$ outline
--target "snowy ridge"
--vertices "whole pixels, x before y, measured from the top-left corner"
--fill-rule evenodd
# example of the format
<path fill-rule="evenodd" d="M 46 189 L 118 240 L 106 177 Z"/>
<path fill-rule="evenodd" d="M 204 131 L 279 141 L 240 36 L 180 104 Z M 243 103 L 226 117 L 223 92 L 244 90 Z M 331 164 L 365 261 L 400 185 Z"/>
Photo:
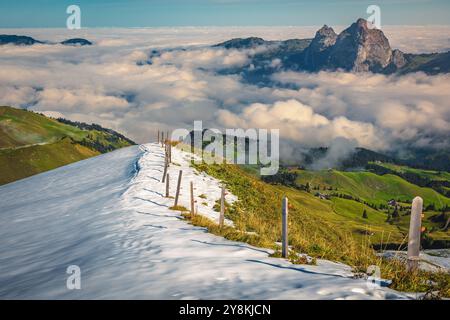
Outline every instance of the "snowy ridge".
<path fill-rule="evenodd" d="M 123 206 L 128 207 L 135 205 L 135 200 L 150 199 L 157 206 L 171 207 L 174 203 L 174 199 L 179 172 L 182 169 L 182 181 L 180 191 L 179 205 L 184 207 L 190 209 L 190 182 L 194 182 L 194 196 L 196 200 L 195 206 L 199 214 L 216 221 L 219 219 L 219 213 L 213 210 L 214 203 L 221 198 L 221 193 L 220 181 L 203 173 L 199 173 L 190 166 L 191 155 L 175 148 L 172 158 L 172 165 L 168 168 L 170 191 L 171 198 L 164 198 L 165 194 L 165 183 L 161 183 L 164 169 L 164 152 L 162 148 L 156 144 L 140 145 L 143 154 L 137 163 L 138 171 L 130 183 L 130 187 L 125 194 Z M 231 204 L 238 199 L 227 190 L 225 200 Z M 225 219 L 225 224 L 229 225 L 233 225 L 232 221 Z M 138 200 L 138 206 L 142 204 Z"/>
<path fill-rule="evenodd" d="M 179 213 L 168 209 L 173 203 L 173 199 L 164 199 L 165 185 L 161 182 L 164 166 L 164 150 L 156 144 L 149 144 L 142 148 L 144 152 L 139 162 L 140 171 L 125 195 L 122 205 L 143 214 L 146 218 L 141 222 L 154 227 L 153 233 L 161 235 L 152 240 L 154 245 L 160 248 L 159 255 L 161 262 L 176 261 L 171 267 L 182 268 L 173 280 L 183 290 L 175 292 L 167 298 L 212 299 L 230 298 L 230 299 L 370 299 L 400 298 L 399 294 L 384 288 L 368 289 L 365 281 L 351 279 L 352 274 L 348 266 L 327 261 L 319 261 L 319 266 L 295 266 L 286 261 L 268 257 L 270 250 L 255 248 L 246 244 L 232 242 L 209 234 L 202 228 L 186 225 Z M 195 193 L 200 214 L 217 221 L 218 213 L 211 209 L 215 201 L 220 198 L 220 181 L 203 173 L 199 174 L 189 166 L 190 155 L 174 147 L 173 152 L 173 163 L 169 169 L 171 192 L 173 196 L 179 170 L 184 170 L 179 204 L 189 207 L 189 182 L 194 181 Z M 226 201 L 231 203 L 238 199 L 228 191 Z M 197 199 L 200 194 L 206 195 L 206 199 Z M 207 202 L 206 206 L 198 202 Z"/>
<path fill-rule="evenodd" d="M 293 299 L 396 299 L 407 297 L 387 288 L 370 288 L 363 279 L 353 279 L 349 266 L 327 261 L 318 261 L 318 266 L 294 265 L 282 259 L 269 258 L 269 250 L 253 247 L 244 243 L 233 242 L 210 234 L 203 228 L 192 226 L 183 219 L 180 212 L 170 210 L 174 199 L 164 198 L 165 186 L 161 181 L 164 159 L 163 147 L 154 144 L 127 148 L 80 162 L 4 186 L 0 187 L 0 298 L 37 299 Z M 203 199 L 198 199 L 199 213 L 217 220 L 217 212 L 212 211 L 212 205 L 220 196 L 219 181 L 205 175 L 197 175 L 185 158 L 190 155 L 173 148 L 173 163 L 169 171 L 171 178 L 171 196 L 174 192 L 178 171 L 183 170 L 180 205 L 189 206 L 189 184 L 192 179 L 195 184 L 195 195 L 205 194 L 207 205 L 202 205 Z M 81 290 L 68 290 L 66 286 L 68 265 L 78 265 L 81 269 Z M 228 201 L 237 201 L 233 195 L 228 194 Z"/>

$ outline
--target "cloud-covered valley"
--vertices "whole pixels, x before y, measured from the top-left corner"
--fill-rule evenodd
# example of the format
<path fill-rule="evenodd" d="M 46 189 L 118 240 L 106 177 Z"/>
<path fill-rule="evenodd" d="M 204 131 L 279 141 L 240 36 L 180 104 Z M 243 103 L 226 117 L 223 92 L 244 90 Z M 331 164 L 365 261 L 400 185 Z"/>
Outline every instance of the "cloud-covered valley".
<path fill-rule="evenodd" d="M 85 37 L 96 44 L 91 47 L 67 47 L 60 45 L 35 45 L 31 47 L 0 46 L 0 104 L 26 108 L 56 116 L 87 122 L 95 122 L 122 132 L 139 142 L 153 140 L 158 129 L 170 130 L 182 127 L 190 129 L 194 120 L 203 120 L 204 127 L 233 128 L 279 128 L 281 137 L 292 145 L 303 147 L 329 146 L 334 140 L 343 138 L 355 145 L 375 150 L 397 150 L 405 146 L 433 146 L 437 148 L 450 148 L 450 75 L 428 76 L 420 73 L 401 76 L 320 72 L 316 74 L 281 72 L 272 77 L 280 86 L 260 87 L 243 82 L 239 75 L 225 75 L 217 72 L 222 69 L 247 65 L 250 52 L 209 47 L 210 45 L 238 36 L 262 36 L 268 39 L 306 38 L 314 36 L 315 27 L 307 28 L 217 28 L 213 30 L 204 28 L 160 29 L 82 30 L 76 37 Z M 450 29 L 440 30 L 439 36 L 431 37 L 432 30 L 402 27 L 397 29 L 392 27 L 386 32 L 394 38 L 392 45 L 411 52 L 424 51 L 428 47 L 434 51 L 448 49 Z M 74 36 L 63 30 L 20 30 L 21 34 L 31 35 L 39 39 L 55 41 Z M 408 48 L 407 38 L 423 40 Z M 15 33 L 3 29 L 1 33 Z"/>

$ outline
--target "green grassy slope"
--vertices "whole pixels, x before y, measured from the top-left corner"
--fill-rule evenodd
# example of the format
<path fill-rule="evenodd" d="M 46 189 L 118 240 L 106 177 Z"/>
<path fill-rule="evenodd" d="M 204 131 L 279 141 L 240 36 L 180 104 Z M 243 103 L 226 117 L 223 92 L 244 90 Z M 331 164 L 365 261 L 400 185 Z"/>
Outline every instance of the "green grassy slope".
<path fill-rule="evenodd" d="M 421 196 L 424 200 L 424 205 L 435 204 L 439 209 L 450 204 L 450 199 L 442 195 L 430 188 L 420 187 L 405 180 L 398 176 L 390 174 L 383 175 L 379 175 L 369 172 L 344 172 L 335 170 L 325 171 L 311 171 L 297 170 L 297 184 L 304 184 L 309 183 L 312 188 L 320 186 L 321 191 L 325 187 L 332 187 L 338 191 L 330 191 L 351 195 L 374 205 L 378 206 L 387 203 L 390 199 L 400 200 L 400 202 L 410 203 L 414 197 Z"/>
<path fill-rule="evenodd" d="M 79 141 L 88 134 L 75 127 L 62 124 L 39 114 L 9 107 L 0 107 L 0 148 L 10 148 L 29 145 L 33 144 L 54 142 L 64 137 L 71 137 Z"/>
<path fill-rule="evenodd" d="M 380 176 L 370 172 L 344 172 L 335 170 L 317 171 L 293 170 L 296 178 L 294 185 L 298 194 L 307 194 L 312 196 L 317 194 L 328 195 L 330 199 L 323 199 L 315 198 L 323 204 L 328 204 L 334 215 L 326 214 L 323 208 L 316 214 L 325 215 L 326 220 L 337 222 L 342 221 L 342 227 L 354 234 L 368 234 L 363 230 L 369 228 L 373 243 L 381 242 L 400 243 L 408 233 L 410 216 L 409 211 L 412 199 L 417 196 L 421 196 L 424 200 L 425 208 L 423 224 L 426 228 L 426 235 L 429 239 L 428 246 L 437 241 L 450 241 L 450 232 L 441 230 L 447 218 L 435 219 L 444 208 L 450 206 L 450 199 L 429 188 L 419 187 L 395 175 L 388 174 Z M 387 205 L 390 199 L 399 200 L 397 210 L 392 206 Z M 435 208 L 426 210 L 432 203 Z M 381 238 L 389 234 L 389 240 Z M 304 187 L 309 184 L 309 193 Z M 310 213 L 317 211 L 310 207 Z M 365 210 L 367 217 L 362 217 Z"/>
<path fill-rule="evenodd" d="M 375 255 L 372 245 L 381 245 L 384 249 L 387 243 L 392 244 L 396 249 L 405 244 L 406 237 L 408 232 L 409 216 L 402 212 L 400 217 L 394 222 L 386 222 L 387 213 L 370 207 L 365 204 L 352 200 L 334 197 L 329 200 L 317 198 L 313 191 L 301 190 L 295 187 L 278 184 L 269 184 L 254 175 L 251 171 L 235 165 L 223 165 L 191 164 L 199 171 L 205 172 L 223 181 L 229 190 L 240 199 L 226 209 L 225 216 L 234 221 L 235 228 L 219 228 L 215 221 L 211 221 L 198 215 L 185 215 L 196 225 L 205 227 L 211 232 L 233 240 L 246 242 L 256 246 L 272 248 L 277 250 L 273 256 L 279 256 L 279 247 L 275 243 L 281 241 L 281 205 L 283 197 L 287 196 L 289 200 L 289 242 L 293 251 L 300 253 L 305 253 L 317 258 L 323 258 L 346 263 L 354 267 L 355 271 L 365 271 L 369 265 L 378 265 L 381 269 L 383 278 L 393 280 L 392 288 L 405 291 L 427 291 L 424 280 L 430 280 L 433 274 L 423 272 L 413 275 L 406 273 L 404 264 L 389 260 L 385 260 Z M 450 296 L 448 274 L 440 275 L 436 287 L 446 296 Z M 449 232 L 437 231 L 433 235 L 441 240 L 450 240 Z M 289 258 L 295 263 L 306 263 L 292 253 Z M 426 213 L 425 226 L 431 227 L 433 223 L 429 218 L 431 213 Z M 366 210 L 368 218 L 363 218 L 361 213 Z M 353 185 L 353 190 L 358 189 Z"/>
<path fill-rule="evenodd" d="M 377 163 L 377 165 L 382 166 L 389 169 L 399 173 L 413 173 L 422 176 L 431 180 L 440 181 L 450 181 L 450 174 L 449 172 L 429 170 L 420 169 L 403 166 L 390 163 Z"/>
<path fill-rule="evenodd" d="M 450 231 L 442 231 L 447 220 L 448 212 L 443 215 L 440 209 L 444 210 L 450 203 L 450 199 L 429 188 L 420 187 L 407 181 L 396 175 L 378 175 L 367 171 L 347 172 L 334 170 L 314 171 L 281 168 L 276 176 L 260 177 L 257 172 L 257 168 L 253 166 L 206 166 L 197 166 L 197 168 L 225 181 L 235 187 L 230 190 L 242 200 L 246 212 L 258 211 L 258 219 L 264 219 L 260 226 L 271 228 L 271 222 L 279 218 L 279 211 L 282 195 L 288 196 L 291 202 L 298 205 L 298 212 L 304 213 L 304 219 L 315 219 L 313 231 L 318 232 L 317 225 L 330 226 L 323 234 L 331 237 L 336 232 L 342 232 L 360 241 L 369 237 L 372 244 L 379 245 L 388 243 L 397 248 L 405 241 L 409 228 L 411 201 L 417 196 L 422 196 L 427 207 L 431 204 L 435 205 L 434 209 L 425 208 L 423 223 L 428 238 L 427 247 L 450 245 Z M 392 199 L 398 201 L 397 207 L 387 205 Z M 247 220 L 245 231 L 254 231 Z M 251 192 L 256 184 L 261 186 L 259 192 Z M 270 200 L 264 199 L 263 194 L 271 195 Z M 267 201 L 276 204 L 266 205 Z M 250 220 L 253 224 L 257 220 Z M 185 149 L 184 145 L 180 148 Z"/>
<path fill-rule="evenodd" d="M 381 241 L 383 231 L 381 227 L 366 221 L 358 222 L 333 212 L 333 202 L 321 200 L 309 193 L 285 186 L 267 184 L 247 173 L 237 166 L 231 165 L 217 165 L 195 164 L 194 167 L 224 181 L 232 193 L 239 197 L 239 201 L 235 206 L 226 211 L 226 216 L 234 221 L 236 228 L 245 232 L 252 232 L 256 234 L 253 244 L 263 246 L 272 247 L 274 242 L 279 242 L 281 234 L 281 203 L 284 196 L 289 198 L 290 208 L 289 212 L 290 220 L 290 231 L 291 243 L 301 252 L 306 252 L 316 257 L 334 259 L 341 261 L 345 261 L 352 258 L 352 251 L 368 237 L 362 232 L 353 232 L 357 230 L 379 229 L 374 235 L 375 241 Z M 392 238 L 400 242 L 403 237 L 402 233 L 394 226 L 386 224 L 385 240 L 390 230 Z M 349 251 L 342 250 L 345 243 Z"/>
<path fill-rule="evenodd" d="M 420 169 L 390 163 L 376 162 L 370 162 L 367 167 L 371 171 L 378 174 L 386 174 L 390 173 L 399 176 L 412 183 L 424 187 L 429 187 L 450 198 L 450 173 L 445 171 L 440 171 Z"/>
<path fill-rule="evenodd" d="M 0 150 L 0 185 L 46 171 L 94 156 L 101 154 L 96 151 L 80 145 L 68 138 L 65 138 L 56 142 L 44 145 L 31 146 L 26 148 L 2 150 Z"/>
<path fill-rule="evenodd" d="M 28 111 L 9 107 L 0 107 L 0 185 L 15 181 L 35 174 L 49 170 L 97 155 L 101 153 L 130 145 L 130 142 L 114 132 L 110 132 L 98 126 L 98 130 L 89 130 L 48 118 L 42 115 Z"/>

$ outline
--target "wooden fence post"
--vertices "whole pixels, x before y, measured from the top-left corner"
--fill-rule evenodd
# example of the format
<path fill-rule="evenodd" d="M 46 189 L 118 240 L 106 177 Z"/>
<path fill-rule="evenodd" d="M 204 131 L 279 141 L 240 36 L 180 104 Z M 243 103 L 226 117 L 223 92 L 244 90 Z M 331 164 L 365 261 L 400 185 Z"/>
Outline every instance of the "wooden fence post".
<path fill-rule="evenodd" d="M 160 141 L 160 132 L 158 129 L 158 140 L 157 142 L 159 145 Z"/>
<path fill-rule="evenodd" d="M 194 215 L 195 215 L 195 211 L 194 204 L 195 203 L 194 196 L 194 188 L 192 180 L 190 183 L 190 188 L 191 204 L 191 214 Z"/>
<path fill-rule="evenodd" d="M 174 205 L 176 207 L 178 204 L 179 195 L 180 191 L 182 176 L 182 170 L 180 170 L 179 173 L 177 188 L 176 193 Z"/>
<path fill-rule="evenodd" d="M 165 181 L 166 176 L 168 168 L 168 163 L 167 156 L 165 157 L 164 170 L 162 180 L 161 182 L 164 183 Z"/>
<path fill-rule="evenodd" d="M 160 133 L 162 134 L 161 143 L 163 148 L 164 146 L 164 132 Z"/>
<path fill-rule="evenodd" d="M 221 227 L 223 227 L 224 223 L 224 219 L 225 205 L 225 187 L 226 186 L 222 185 L 221 193 L 220 208 L 219 225 Z"/>
<path fill-rule="evenodd" d="M 283 197 L 282 208 L 282 257 L 287 259 L 288 255 L 288 205 L 288 199 L 286 196 L 284 199 Z"/>
<path fill-rule="evenodd" d="M 168 162 L 168 146 L 166 143 L 165 148 L 165 158 Z"/>
<path fill-rule="evenodd" d="M 169 195 L 170 188 L 169 190 L 170 186 L 170 178 L 169 173 L 167 173 L 166 178 L 166 198 L 169 198 L 170 194 Z"/>
<path fill-rule="evenodd" d="M 418 268 L 420 249 L 421 227 L 421 222 L 423 210 L 423 199 L 420 197 L 416 197 L 413 201 L 411 211 L 410 225 L 408 243 L 408 271 L 412 272 Z"/>

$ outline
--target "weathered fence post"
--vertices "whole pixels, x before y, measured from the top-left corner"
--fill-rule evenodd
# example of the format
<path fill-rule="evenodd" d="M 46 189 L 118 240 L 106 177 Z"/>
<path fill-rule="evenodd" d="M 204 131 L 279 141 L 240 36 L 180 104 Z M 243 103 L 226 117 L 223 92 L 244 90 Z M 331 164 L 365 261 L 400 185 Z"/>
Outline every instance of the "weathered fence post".
<path fill-rule="evenodd" d="M 165 158 L 167 161 L 168 163 L 168 146 L 166 143 L 165 148 Z"/>
<path fill-rule="evenodd" d="M 170 186 L 170 178 L 169 173 L 167 173 L 166 178 L 166 198 L 169 198 L 170 194 L 169 195 L 170 188 L 169 190 Z"/>
<path fill-rule="evenodd" d="M 221 227 L 223 227 L 224 223 L 224 219 L 225 205 L 225 187 L 226 186 L 222 185 L 221 193 L 220 208 L 219 225 Z"/>
<path fill-rule="evenodd" d="M 182 169 L 181 171 L 180 169 L 179 174 L 178 180 L 176 193 L 174 205 L 176 207 L 178 204 L 179 195 L 180 191 L 182 176 Z"/>
<path fill-rule="evenodd" d="M 166 176 L 168 168 L 168 164 L 167 155 L 165 158 L 164 166 L 164 170 L 162 180 L 161 182 L 164 183 L 165 181 Z"/>
<path fill-rule="evenodd" d="M 195 215 L 195 211 L 194 204 L 195 203 L 194 196 L 194 188 L 192 180 L 190 183 L 190 188 L 191 204 L 191 214 L 194 215 Z"/>
<path fill-rule="evenodd" d="M 416 197 L 412 203 L 411 213 L 409 234 L 408 243 L 408 271 L 414 271 L 418 268 L 420 249 L 421 227 L 421 222 L 423 210 L 423 199 L 420 197 Z"/>
<path fill-rule="evenodd" d="M 164 146 L 164 132 L 160 133 L 162 134 L 161 143 L 163 148 Z"/>
<path fill-rule="evenodd" d="M 160 132 L 158 129 L 158 140 L 157 142 L 159 145 L 160 141 Z"/>
<path fill-rule="evenodd" d="M 282 257 L 287 259 L 288 255 L 288 205 L 288 198 L 284 196 L 282 203 Z"/>

